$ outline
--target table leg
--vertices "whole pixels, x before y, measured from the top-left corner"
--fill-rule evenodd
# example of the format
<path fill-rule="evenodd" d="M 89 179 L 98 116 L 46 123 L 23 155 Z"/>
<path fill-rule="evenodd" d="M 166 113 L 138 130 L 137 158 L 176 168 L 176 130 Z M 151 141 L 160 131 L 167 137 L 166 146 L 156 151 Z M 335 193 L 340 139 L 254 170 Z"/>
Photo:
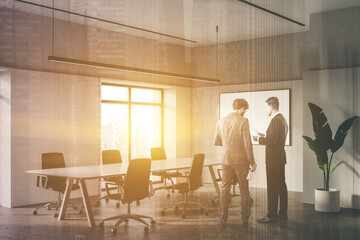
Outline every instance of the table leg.
<path fill-rule="evenodd" d="M 217 196 L 220 196 L 220 188 L 217 180 L 216 179 L 215 172 L 213 166 L 214 165 L 209 165 L 208 168 L 213 182 L 214 186 Z"/>
<path fill-rule="evenodd" d="M 72 188 L 73 183 L 73 179 L 71 178 L 67 178 L 66 188 L 64 194 L 61 206 L 60 213 L 58 219 L 59 220 L 63 220 L 65 217 L 66 212 Z"/>
<path fill-rule="evenodd" d="M 91 227 L 95 227 L 96 226 L 92 210 L 90 200 L 87 189 L 86 184 L 84 179 L 80 179 L 80 184 L 81 192 L 85 208 L 87 216 L 89 226 Z"/>

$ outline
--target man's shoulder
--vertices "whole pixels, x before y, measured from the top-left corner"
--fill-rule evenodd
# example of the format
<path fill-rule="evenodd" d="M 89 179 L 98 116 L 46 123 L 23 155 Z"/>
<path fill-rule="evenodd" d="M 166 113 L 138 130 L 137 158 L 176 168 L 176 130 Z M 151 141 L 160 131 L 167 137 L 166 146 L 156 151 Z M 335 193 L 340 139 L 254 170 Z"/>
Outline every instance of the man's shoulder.
<path fill-rule="evenodd" d="M 231 113 L 219 120 L 221 121 L 225 121 L 223 122 L 229 121 L 233 121 L 244 122 L 248 121 L 247 118 L 244 117 L 239 114 L 238 114 L 234 112 L 232 113 Z"/>
<path fill-rule="evenodd" d="M 274 118 L 272 119 L 277 120 L 283 121 L 286 120 L 282 113 L 277 114 Z"/>
<path fill-rule="evenodd" d="M 229 113 L 229 114 L 219 120 L 221 122 L 227 121 L 234 118 L 235 117 L 234 113 Z"/>
<path fill-rule="evenodd" d="M 286 125 L 287 123 L 287 121 L 285 117 L 280 113 L 276 115 L 272 120 L 272 122 L 276 123 L 274 124 Z"/>

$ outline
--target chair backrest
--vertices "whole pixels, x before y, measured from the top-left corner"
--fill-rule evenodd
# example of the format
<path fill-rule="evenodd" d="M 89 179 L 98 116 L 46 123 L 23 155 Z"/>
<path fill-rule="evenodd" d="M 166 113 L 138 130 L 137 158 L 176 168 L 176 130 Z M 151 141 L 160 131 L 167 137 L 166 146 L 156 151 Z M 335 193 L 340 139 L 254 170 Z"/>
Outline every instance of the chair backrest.
<path fill-rule="evenodd" d="M 62 153 L 58 153 L 55 152 L 51 153 L 43 153 L 42 156 L 42 169 L 61 168 L 62 168 L 66 167 L 64 157 Z M 66 178 L 64 177 L 50 176 L 48 178 L 47 184 L 47 188 L 51 189 L 55 191 L 62 192 L 62 194 L 65 190 L 66 184 Z"/>
<path fill-rule="evenodd" d="M 196 154 L 194 156 L 192 164 L 189 175 L 189 180 L 190 190 L 195 190 L 202 186 L 203 186 L 202 175 L 203 166 L 205 157 L 205 154 Z"/>
<path fill-rule="evenodd" d="M 151 160 L 148 158 L 140 158 L 138 159 L 134 159 L 129 162 L 127 173 L 125 178 L 124 187 L 124 197 L 123 201 L 128 203 L 129 202 L 140 200 L 145 198 L 149 196 L 149 180 L 150 176 Z"/>
<path fill-rule="evenodd" d="M 66 167 L 64 157 L 62 153 L 53 152 L 51 153 L 43 153 L 42 156 L 42 169 L 61 168 L 62 168 Z"/>
<path fill-rule="evenodd" d="M 150 153 L 151 151 L 151 160 L 165 160 L 167 159 L 166 156 L 164 149 L 165 148 L 151 148 Z"/>
<path fill-rule="evenodd" d="M 121 155 L 119 150 L 105 150 L 103 151 L 102 152 L 102 162 L 103 164 L 107 164 L 122 163 L 122 160 Z"/>

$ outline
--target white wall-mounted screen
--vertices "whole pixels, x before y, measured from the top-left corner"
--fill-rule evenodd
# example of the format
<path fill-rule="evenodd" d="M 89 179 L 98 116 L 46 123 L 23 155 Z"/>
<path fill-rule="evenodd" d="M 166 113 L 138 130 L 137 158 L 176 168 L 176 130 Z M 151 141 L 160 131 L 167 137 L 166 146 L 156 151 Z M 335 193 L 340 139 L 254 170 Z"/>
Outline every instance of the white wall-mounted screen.
<path fill-rule="evenodd" d="M 242 98 L 246 100 L 249 104 L 249 109 L 244 116 L 249 119 L 251 135 L 256 135 L 257 131 L 266 134 L 266 131 L 271 119 L 266 113 L 266 100 L 270 97 L 276 96 L 279 100 L 279 110 L 285 118 L 289 126 L 289 130 L 286 141 L 286 145 L 290 145 L 290 128 L 291 130 L 290 121 L 290 89 L 286 89 L 282 90 L 258 91 L 245 92 L 225 93 L 220 93 L 220 118 L 224 117 L 233 111 L 232 105 L 234 100 L 237 98 Z M 252 143 L 257 144 L 257 141 Z"/>

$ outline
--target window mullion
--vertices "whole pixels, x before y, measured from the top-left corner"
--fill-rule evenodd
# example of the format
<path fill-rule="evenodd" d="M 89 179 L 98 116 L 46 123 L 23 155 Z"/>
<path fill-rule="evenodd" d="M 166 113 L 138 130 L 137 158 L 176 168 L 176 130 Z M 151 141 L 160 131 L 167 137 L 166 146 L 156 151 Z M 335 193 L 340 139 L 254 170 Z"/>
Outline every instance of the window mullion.
<path fill-rule="evenodd" d="M 129 110 L 128 114 L 129 128 L 129 137 L 128 135 L 129 142 L 128 146 L 129 146 L 128 162 L 130 162 L 131 158 L 131 143 L 132 145 L 131 136 L 131 131 L 132 127 L 131 118 L 131 89 L 129 86 L 128 91 L 129 91 L 128 93 L 129 99 L 128 112 Z"/>

